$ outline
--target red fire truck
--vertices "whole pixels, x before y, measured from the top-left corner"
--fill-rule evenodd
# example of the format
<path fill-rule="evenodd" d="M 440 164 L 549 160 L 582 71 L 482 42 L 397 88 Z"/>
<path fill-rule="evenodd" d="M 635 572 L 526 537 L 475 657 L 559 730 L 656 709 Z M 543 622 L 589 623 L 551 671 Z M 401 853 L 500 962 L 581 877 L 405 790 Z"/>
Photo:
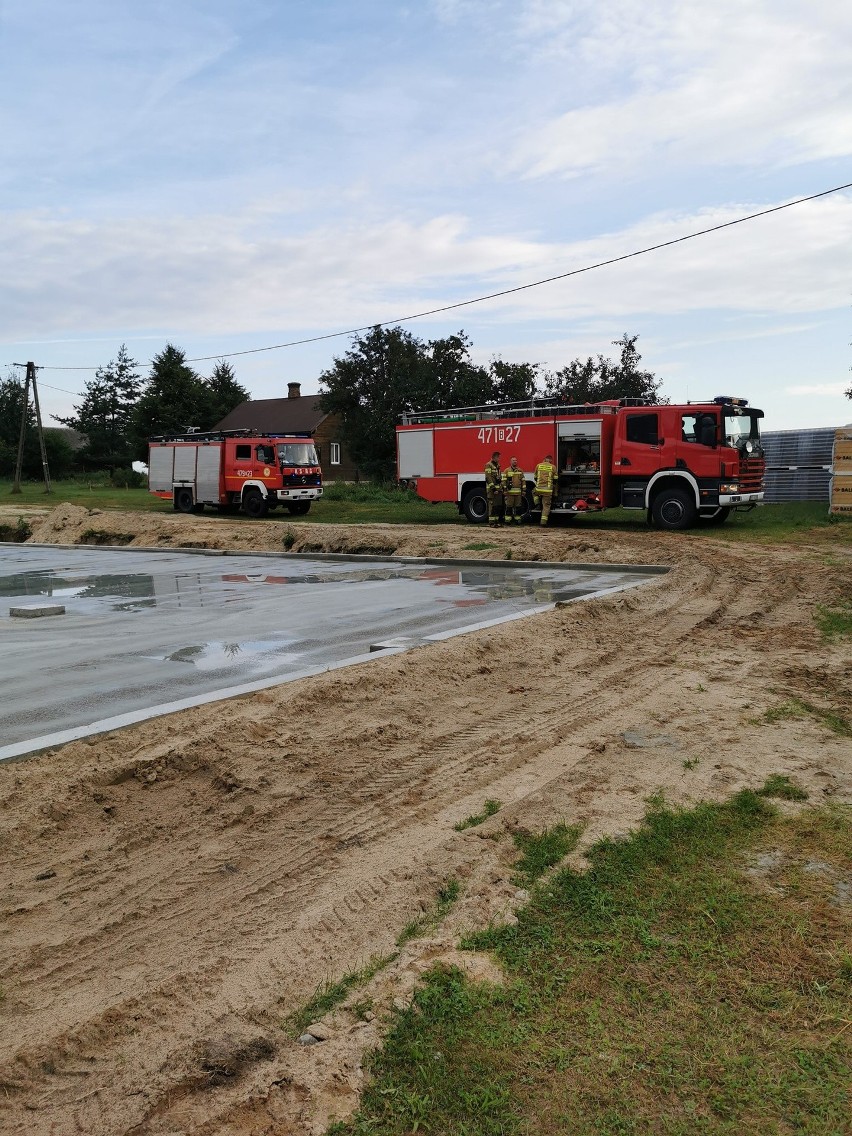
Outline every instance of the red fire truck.
<path fill-rule="evenodd" d="M 172 500 L 174 509 L 185 513 L 202 511 L 205 505 L 215 506 L 224 512 L 240 508 L 251 517 L 261 517 L 281 503 L 294 515 L 304 515 L 323 492 L 321 471 L 315 447 L 309 435 L 277 435 L 235 431 L 199 432 L 153 438 L 149 442 L 149 490 L 157 496 Z"/>
<path fill-rule="evenodd" d="M 764 413 L 742 399 L 721 396 L 705 402 L 676 405 L 650 405 L 634 399 L 613 400 L 594 405 L 564 406 L 540 397 L 526 402 L 407 414 L 397 428 L 398 478 L 430 502 L 455 502 L 470 522 L 483 522 L 488 514 L 483 468 L 494 450 L 500 450 L 503 469 L 514 455 L 527 476 L 526 512 L 533 513 L 533 470 L 549 453 L 557 470 L 551 514 L 572 517 L 614 506 L 646 511 L 649 521 L 662 529 L 685 529 L 700 520 L 721 523 L 733 508 L 752 508 L 762 502 L 765 465 L 758 424 Z"/>

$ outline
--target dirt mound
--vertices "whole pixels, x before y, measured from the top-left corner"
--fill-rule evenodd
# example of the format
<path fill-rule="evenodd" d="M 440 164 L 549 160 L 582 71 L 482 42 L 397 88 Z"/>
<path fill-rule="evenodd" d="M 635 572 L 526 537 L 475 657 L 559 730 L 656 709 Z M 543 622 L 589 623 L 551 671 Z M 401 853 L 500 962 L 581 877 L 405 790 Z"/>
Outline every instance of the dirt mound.
<path fill-rule="evenodd" d="M 33 541 L 75 544 L 98 534 L 129 537 L 133 544 L 279 551 L 289 529 L 294 551 L 309 550 L 672 565 L 671 573 L 645 588 L 580 603 L 375 662 L 173 715 L 0 768 L 0 849 L 4 866 L 0 984 L 4 993 L 0 1072 L 6 1133 L 80 1132 L 101 1135 L 315 1133 L 355 1108 L 364 1077 L 362 1059 L 435 959 L 464 964 L 479 980 L 500 981 L 487 959 L 454 950 L 461 932 L 512 916 L 525 896 L 513 882 L 514 830 L 535 831 L 559 821 L 583 825 L 583 846 L 638 824 L 650 794 L 662 790 L 673 803 L 719 798 L 785 773 L 817 799 L 852 800 L 852 753 L 831 724 L 850 704 L 848 649 L 820 641 L 813 618 L 817 603 L 851 592 L 852 562 L 843 548 L 826 558 L 806 549 L 742 548 L 692 535 L 500 530 L 480 549 L 469 527 L 339 526 L 103 512 L 62 505 L 36 525 Z M 360 971 L 343 1004 L 308 1024 L 299 1012 L 320 990 Z M 455 831 L 490 798 L 502 807 L 482 825 Z M 429 917 L 452 883 L 459 899 L 436 924 Z M 325 1035 L 314 1044 L 298 1041 L 306 1025 Z M 399 949 L 397 939 L 414 924 L 420 930 Z"/>

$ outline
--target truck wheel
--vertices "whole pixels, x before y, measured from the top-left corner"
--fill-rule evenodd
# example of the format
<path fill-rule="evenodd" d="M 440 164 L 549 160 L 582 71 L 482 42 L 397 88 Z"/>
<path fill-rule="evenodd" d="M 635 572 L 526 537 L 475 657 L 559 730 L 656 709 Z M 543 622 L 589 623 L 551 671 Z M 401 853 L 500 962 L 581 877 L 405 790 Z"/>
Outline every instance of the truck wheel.
<path fill-rule="evenodd" d="M 482 523 L 486 521 L 488 516 L 488 501 L 484 487 L 469 489 L 462 499 L 462 510 L 467 520 L 471 523 Z"/>
<path fill-rule="evenodd" d="M 242 510 L 249 516 L 253 518 L 260 518 L 266 515 L 267 511 L 267 502 L 259 490 L 255 489 L 249 489 L 244 492 L 242 500 Z"/>
<path fill-rule="evenodd" d="M 671 530 L 681 530 L 689 528 L 695 523 L 697 516 L 697 510 L 689 492 L 679 488 L 671 488 L 660 491 L 653 501 L 651 511 L 653 523 L 657 528 Z"/>
<path fill-rule="evenodd" d="M 290 514 L 296 516 L 306 515 L 310 511 L 311 501 L 300 501 L 288 504 L 287 509 Z"/>
<path fill-rule="evenodd" d="M 191 513 L 194 508 L 194 503 L 192 490 L 188 488 L 180 488 L 175 490 L 174 495 L 174 510 L 184 513 Z"/>

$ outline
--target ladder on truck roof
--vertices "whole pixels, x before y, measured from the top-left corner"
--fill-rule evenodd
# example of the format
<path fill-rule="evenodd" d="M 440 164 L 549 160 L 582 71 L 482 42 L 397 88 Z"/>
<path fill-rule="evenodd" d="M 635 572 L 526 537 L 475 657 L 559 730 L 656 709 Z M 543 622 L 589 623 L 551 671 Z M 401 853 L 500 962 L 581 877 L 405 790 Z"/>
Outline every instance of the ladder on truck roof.
<path fill-rule="evenodd" d="M 613 414 L 620 407 L 650 405 L 647 400 L 639 398 L 626 398 L 590 404 L 569 405 L 546 397 L 541 397 L 521 401 L 404 413 L 400 415 L 401 425 L 413 425 L 457 421 L 474 421 L 497 418 L 542 417 L 555 414 L 576 415 L 588 415 Z"/>
<path fill-rule="evenodd" d="M 271 440 L 308 439 L 313 438 L 310 432 L 269 433 L 250 429 L 242 430 L 234 429 L 219 431 L 192 431 L 184 433 L 176 433 L 153 437 L 148 440 L 152 443 L 183 442 L 198 442 L 205 443 L 213 441 L 223 441 L 229 438 L 262 438 Z"/>

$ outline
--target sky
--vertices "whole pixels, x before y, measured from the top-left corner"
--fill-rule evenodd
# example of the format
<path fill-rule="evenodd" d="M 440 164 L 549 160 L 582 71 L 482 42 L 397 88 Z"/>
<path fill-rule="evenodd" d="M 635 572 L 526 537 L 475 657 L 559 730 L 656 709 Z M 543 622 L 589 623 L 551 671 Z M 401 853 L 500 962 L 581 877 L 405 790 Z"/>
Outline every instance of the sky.
<path fill-rule="evenodd" d="M 125 345 L 141 371 L 170 342 L 204 375 L 225 357 L 253 398 L 283 397 L 294 380 L 309 394 L 353 341 L 349 331 L 539 281 L 852 183 L 852 6 L 831 0 L 152 0 L 0 0 L 0 378 L 16 363 L 36 362 L 43 418 L 72 414 L 88 380 Z M 402 325 L 424 341 L 466 331 L 477 363 L 499 358 L 557 370 L 579 356 L 619 354 L 613 340 L 637 334 L 643 365 L 662 380 L 661 394 L 676 402 L 733 394 L 765 410 L 765 430 L 851 423 L 852 190 L 846 189 L 641 256 Z"/>

